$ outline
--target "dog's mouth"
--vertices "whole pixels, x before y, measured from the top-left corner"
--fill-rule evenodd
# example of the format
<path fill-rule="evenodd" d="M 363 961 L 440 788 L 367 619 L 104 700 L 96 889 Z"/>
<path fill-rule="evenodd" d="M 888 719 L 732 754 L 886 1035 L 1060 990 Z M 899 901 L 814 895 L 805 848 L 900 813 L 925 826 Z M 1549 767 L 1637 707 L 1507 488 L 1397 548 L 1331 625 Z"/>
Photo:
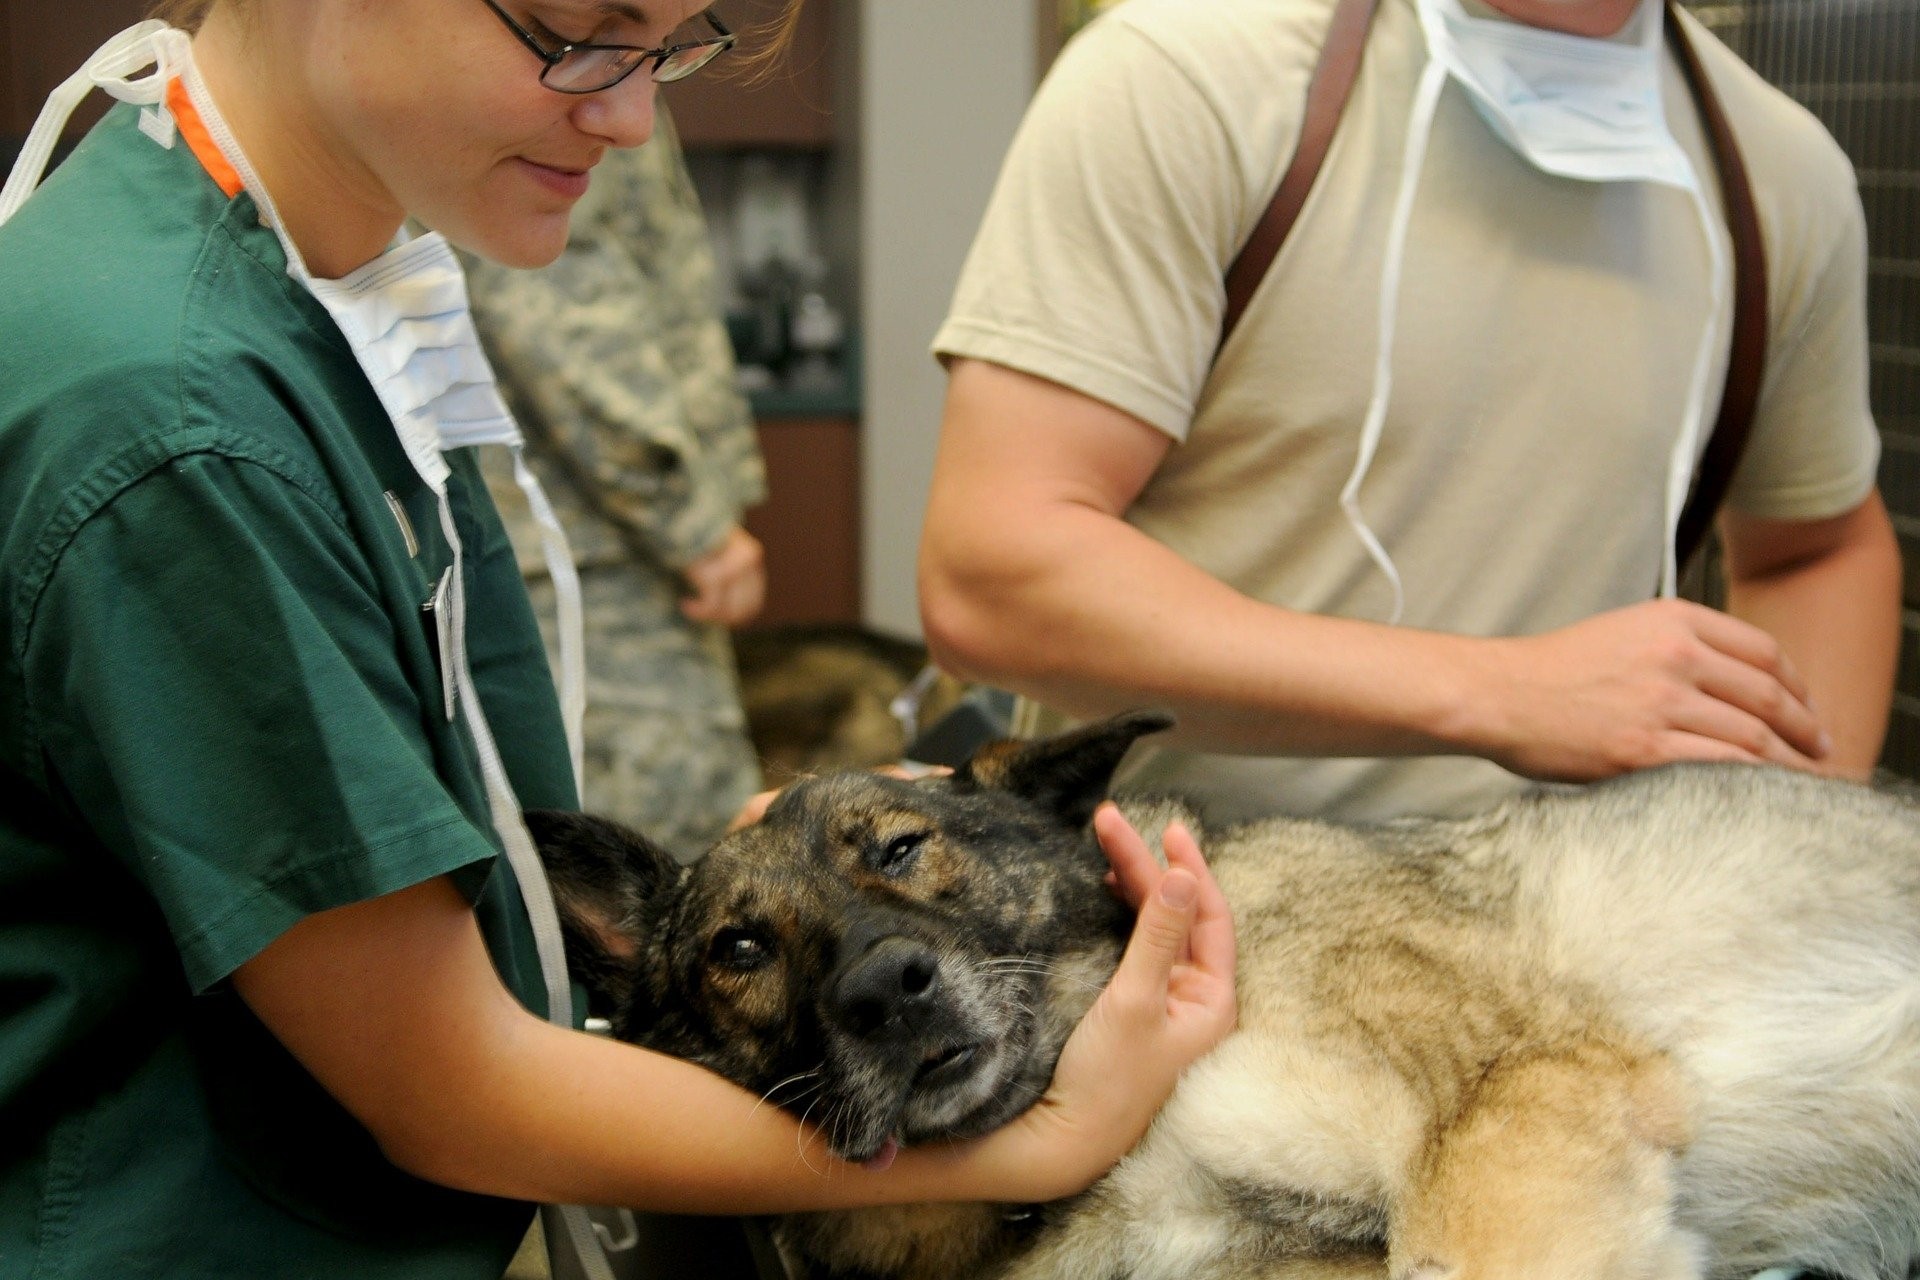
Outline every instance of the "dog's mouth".
<path fill-rule="evenodd" d="M 923 1056 L 914 1076 L 912 1089 L 942 1088 L 964 1083 L 971 1074 L 970 1069 L 977 1058 L 980 1045 L 976 1043 L 962 1043 L 935 1047 Z"/>
<path fill-rule="evenodd" d="M 1057 966 L 1024 957 L 1016 970 L 991 959 L 970 962 L 950 957 L 943 970 L 939 1000 L 920 1011 L 918 1032 L 887 1038 L 830 1036 L 824 1069 L 825 1108 L 816 1114 L 837 1156 L 852 1162 L 889 1161 L 899 1146 L 978 1138 L 1010 1121 L 1044 1095 L 1058 1053 L 1080 1010 L 1072 1004 L 1083 984 L 1070 981 L 1066 1006 L 1047 988 Z"/>
<path fill-rule="evenodd" d="M 1017 1066 L 1024 1061 L 1025 1034 L 999 1035 L 996 1029 L 977 1028 L 955 1035 L 956 1028 L 918 1048 L 913 1054 L 886 1064 L 872 1058 L 844 1060 L 835 1075 L 839 1105 L 828 1107 L 833 1116 L 824 1123 L 834 1150 L 842 1159 L 880 1169 L 889 1164 L 900 1146 L 976 1137 L 1008 1121 L 1041 1093 Z"/>
<path fill-rule="evenodd" d="M 942 1041 L 926 1049 L 912 1065 L 895 1076 L 893 1104 L 865 1111 L 866 1125 L 828 1126 L 839 1130 L 832 1145 L 841 1157 L 877 1172 L 890 1166 L 902 1145 L 958 1136 L 968 1118 L 979 1110 L 984 1099 L 990 1100 L 996 1083 L 980 1077 L 992 1074 L 991 1063 L 997 1056 L 981 1041 Z"/>
<path fill-rule="evenodd" d="M 928 1090 L 946 1090 L 966 1084 L 972 1075 L 973 1061 L 979 1057 L 979 1044 L 940 1044 L 922 1055 L 902 1106 L 902 1113 L 914 1108 L 914 1098 Z M 890 1132 L 879 1141 L 879 1148 L 865 1155 L 845 1154 L 873 1173 L 885 1173 L 900 1152 L 900 1132 Z"/>

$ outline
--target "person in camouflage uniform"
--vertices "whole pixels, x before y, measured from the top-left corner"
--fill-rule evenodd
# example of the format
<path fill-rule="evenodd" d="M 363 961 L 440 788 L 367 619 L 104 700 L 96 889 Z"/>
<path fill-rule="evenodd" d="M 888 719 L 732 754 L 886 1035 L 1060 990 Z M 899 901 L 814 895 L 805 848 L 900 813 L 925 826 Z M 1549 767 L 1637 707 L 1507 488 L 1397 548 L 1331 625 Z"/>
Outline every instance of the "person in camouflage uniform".
<path fill-rule="evenodd" d="M 655 136 L 645 147 L 608 153 L 572 215 L 568 247 L 555 264 L 533 272 L 466 259 L 472 313 L 505 394 L 528 440 L 527 453 L 573 545 L 585 610 L 587 689 L 585 807 L 630 823 L 686 858 L 701 852 L 760 786 L 760 771 L 746 730 L 727 630 L 758 613 L 765 589 L 761 546 L 741 526 L 742 511 L 765 497 L 764 469 L 747 403 L 734 384 L 734 358 L 718 308 L 714 261 L 700 207 L 675 133 L 662 108 Z M 511 463 L 496 463 L 489 478 L 552 641 L 552 593 L 532 516 L 511 477 Z"/>

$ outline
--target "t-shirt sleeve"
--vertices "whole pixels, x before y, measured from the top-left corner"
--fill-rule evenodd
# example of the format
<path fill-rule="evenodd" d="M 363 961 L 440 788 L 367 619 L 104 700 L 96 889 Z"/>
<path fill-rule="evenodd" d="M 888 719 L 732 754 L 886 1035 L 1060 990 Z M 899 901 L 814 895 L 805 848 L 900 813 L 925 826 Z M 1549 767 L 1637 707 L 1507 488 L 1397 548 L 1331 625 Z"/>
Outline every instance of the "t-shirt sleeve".
<path fill-rule="evenodd" d="M 1225 301 L 1224 274 L 1258 210 L 1249 207 L 1264 188 L 1273 157 L 1247 154 L 1213 96 L 1170 49 L 1126 21 L 1121 9 L 1072 41 L 1040 90 L 1017 134 L 933 348 L 942 357 L 974 357 L 1047 378 L 1133 414 L 1178 440 L 1184 437 L 1217 345 Z"/>
<path fill-rule="evenodd" d="M 22 654 L 30 719 L 51 780 L 85 810 L 86 824 L 155 896 L 196 991 L 215 984 L 306 915 L 379 895 L 491 858 L 494 849 L 438 780 L 422 721 L 429 714 L 403 672 L 393 607 L 382 606 L 372 573 L 337 510 L 269 463 L 197 452 L 129 480 L 72 533 L 39 590 Z"/>
<path fill-rule="evenodd" d="M 1766 372 L 1751 436 L 1729 492 L 1729 506 L 1751 516 L 1784 520 L 1821 519 L 1849 511 L 1867 496 L 1875 481 L 1880 445 L 1870 405 L 1866 290 L 1867 247 L 1865 222 L 1852 169 L 1843 154 L 1822 135 L 1804 184 L 1784 195 L 1769 229 L 1776 238 L 1776 250 L 1769 254 L 1769 335 Z"/>

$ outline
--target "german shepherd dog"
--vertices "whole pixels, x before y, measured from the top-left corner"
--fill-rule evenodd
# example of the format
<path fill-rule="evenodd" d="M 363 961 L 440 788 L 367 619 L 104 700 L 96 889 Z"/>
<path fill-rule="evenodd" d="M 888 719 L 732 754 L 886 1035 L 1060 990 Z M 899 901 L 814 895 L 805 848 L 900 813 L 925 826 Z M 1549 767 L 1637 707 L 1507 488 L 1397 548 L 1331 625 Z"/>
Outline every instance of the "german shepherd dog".
<path fill-rule="evenodd" d="M 1220 1280 L 1336 1273 L 1410 1280 L 1649 1280 L 1738 1276 L 1792 1262 L 1853 1280 L 1906 1278 L 1920 1259 L 1920 807 L 1866 788 L 1758 766 L 1685 765 L 1584 788 L 1542 789 L 1474 819 L 1350 826 L 1277 818 L 1198 836 L 1235 910 L 1240 948 L 1238 1030 L 1189 1070 L 1140 1145 L 1086 1194 L 1050 1206 L 958 1205 L 792 1216 L 777 1226 L 783 1249 L 810 1276 Z M 865 1162 L 903 1144 L 984 1134 L 1017 1114 L 1044 1090 L 1063 1042 L 1116 963 L 1130 920 L 1108 891 L 1089 820 L 1129 744 L 1171 720 L 1138 712 L 1043 741 L 995 744 L 951 776 L 917 781 L 854 773 L 802 781 L 693 867 L 681 868 L 637 835 L 579 815 L 534 814 L 577 965 L 621 1037 L 697 1061 L 821 1126 L 838 1155 Z M 1175 802 L 1122 799 L 1122 808 L 1150 841 L 1184 811 Z"/>

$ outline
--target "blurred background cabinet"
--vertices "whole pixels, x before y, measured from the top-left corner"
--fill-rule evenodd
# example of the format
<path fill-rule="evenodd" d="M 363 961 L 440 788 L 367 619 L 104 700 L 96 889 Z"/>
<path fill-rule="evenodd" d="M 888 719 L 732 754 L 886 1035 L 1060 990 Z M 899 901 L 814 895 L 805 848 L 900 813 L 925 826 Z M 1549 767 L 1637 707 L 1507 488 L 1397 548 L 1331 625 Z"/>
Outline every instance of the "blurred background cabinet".
<path fill-rule="evenodd" d="M 807 0 L 797 20 L 790 48 L 779 64 L 765 68 L 753 67 L 721 75 L 701 75 L 663 89 L 662 94 L 680 128 L 683 141 L 689 148 L 827 148 L 833 145 L 834 56 L 830 0 Z M 742 38 L 741 49 L 748 57 L 780 23 L 785 0 L 723 0 L 712 11 Z"/>
<path fill-rule="evenodd" d="M 859 274 L 856 141 L 847 129 L 858 88 L 849 80 L 858 24 L 852 1 L 806 0 L 781 57 L 769 61 L 764 52 L 782 24 L 786 0 L 721 0 L 713 12 L 742 37 L 725 70 L 664 87 L 661 96 L 680 134 L 713 237 L 722 297 L 767 464 L 769 497 L 745 522 L 767 548 L 768 598 L 757 627 L 797 623 L 856 623 L 862 620 L 860 335 L 855 315 Z"/>

